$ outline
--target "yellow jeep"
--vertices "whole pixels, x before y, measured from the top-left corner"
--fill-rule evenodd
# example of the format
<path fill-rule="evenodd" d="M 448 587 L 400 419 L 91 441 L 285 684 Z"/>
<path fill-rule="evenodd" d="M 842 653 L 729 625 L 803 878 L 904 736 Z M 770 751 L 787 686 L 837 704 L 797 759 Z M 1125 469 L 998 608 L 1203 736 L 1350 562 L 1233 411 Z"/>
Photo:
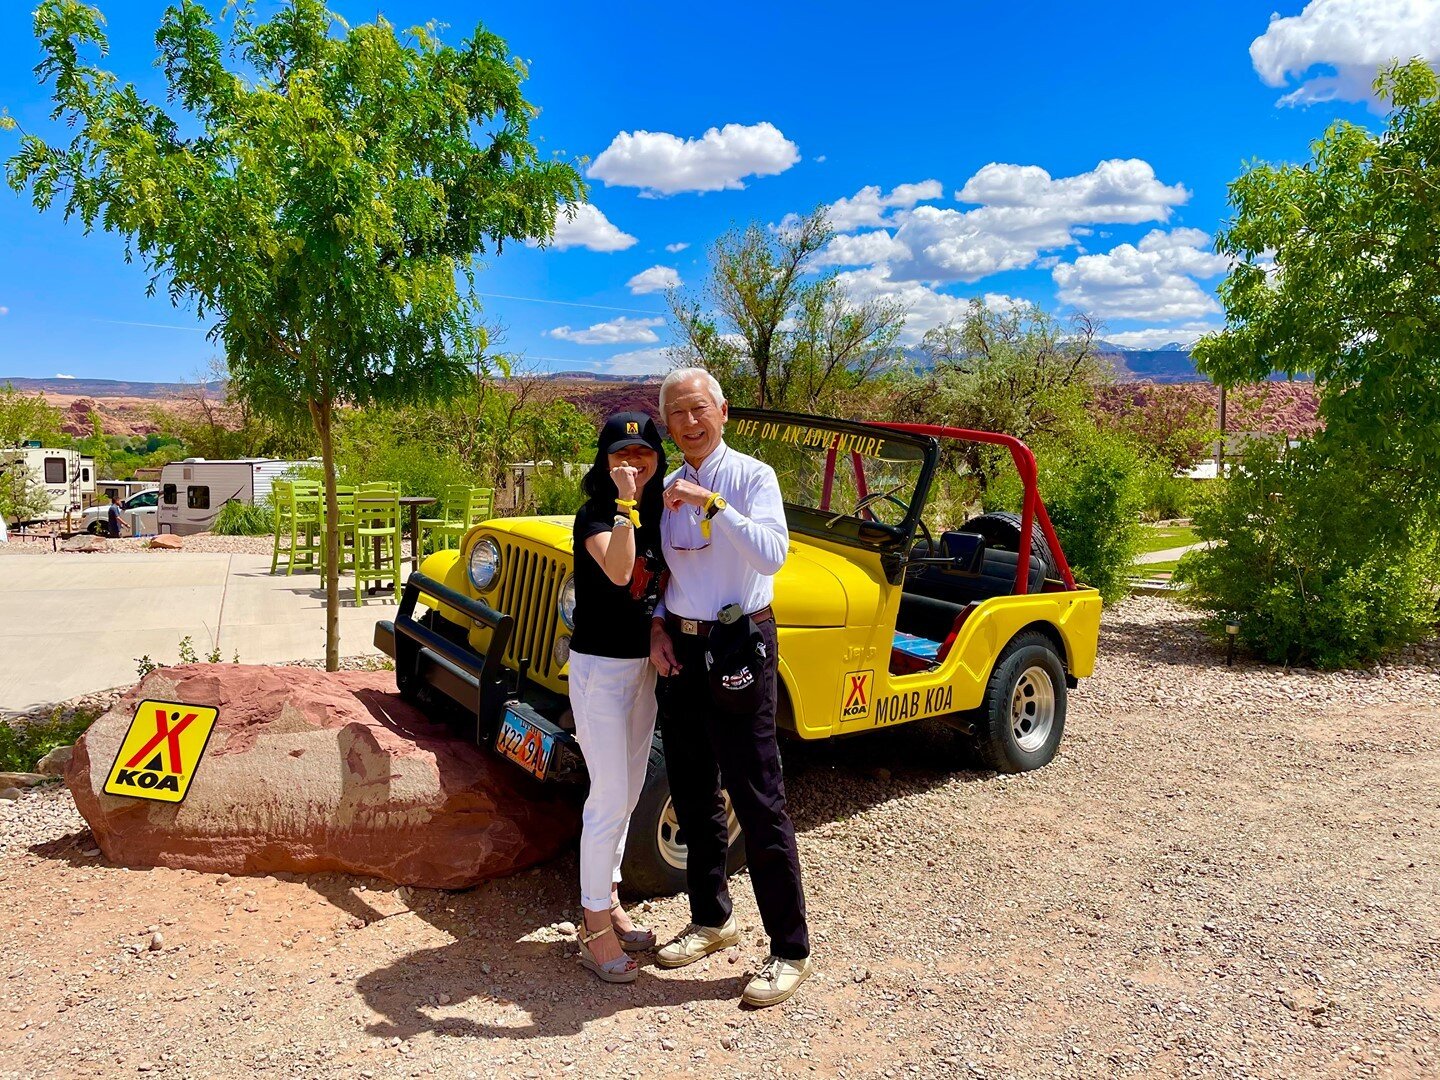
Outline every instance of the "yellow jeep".
<path fill-rule="evenodd" d="M 821 739 L 930 718 L 946 721 L 970 737 L 987 766 L 1005 773 L 1038 768 L 1053 758 L 1065 726 L 1067 691 L 1094 669 L 1101 605 L 1097 591 L 1075 583 L 1037 490 L 1034 458 L 1028 448 L 1010 436 L 928 425 L 883 425 L 757 410 L 731 409 L 726 442 L 774 466 L 784 494 L 791 541 L 787 561 L 776 578 L 773 608 L 778 633 L 781 692 L 777 725 L 794 738 Z M 465 733 L 543 781 L 579 761 L 565 692 L 573 599 L 571 517 L 517 517 L 488 520 L 467 533 L 459 549 L 432 554 L 408 580 L 395 620 L 377 624 L 375 644 L 394 658 L 401 695 L 457 717 Z M 1008 449 L 1024 485 L 1023 512 L 976 516 L 957 530 L 933 536 L 921 516 L 947 440 L 981 442 Z M 658 733 L 644 792 L 631 823 L 623 868 L 624 880 L 639 893 L 659 894 L 684 888 L 685 846 L 675 821 Z M 743 844 L 732 813 L 732 869 L 743 864 Z"/>

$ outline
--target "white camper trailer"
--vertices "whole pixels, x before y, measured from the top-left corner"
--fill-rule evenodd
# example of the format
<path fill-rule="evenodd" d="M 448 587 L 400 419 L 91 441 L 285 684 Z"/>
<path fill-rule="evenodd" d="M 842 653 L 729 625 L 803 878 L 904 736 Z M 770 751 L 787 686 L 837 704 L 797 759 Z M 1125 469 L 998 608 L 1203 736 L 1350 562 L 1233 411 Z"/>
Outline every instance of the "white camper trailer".
<path fill-rule="evenodd" d="M 13 495 L 24 489 L 37 489 L 34 510 L 24 515 L 11 514 L 12 524 L 60 521 L 68 515 L 78 513 L 95 495 L 95 471 L 93 459 L 74 450 L 29 446 L 0 450 L 0 482 L 14 486 Z"/>
<path fill-rule="evenodd" d="M 272 481 L 313 463 L 262 459 L 212 460 L 192 458 L 166 464 L 161 471 L 158 519 L 158 532 L 189 535 L 209 530 L 225 502 L 236 500 L 252 505 L 264 502 L 270 495 Z"/>

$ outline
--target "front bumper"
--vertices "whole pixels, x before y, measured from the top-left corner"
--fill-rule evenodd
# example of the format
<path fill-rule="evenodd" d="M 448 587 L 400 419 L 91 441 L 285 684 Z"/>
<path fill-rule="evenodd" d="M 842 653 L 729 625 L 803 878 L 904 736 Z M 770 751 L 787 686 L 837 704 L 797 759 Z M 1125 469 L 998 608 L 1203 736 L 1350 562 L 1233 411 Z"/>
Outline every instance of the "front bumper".
<path fill-rule="evenodd" d="M 501 662 L 515 629 L 513 618 L 415 571 L 407 580 L 395 619 L 377 621 L 373 643 L 395 661 L 396 682 L 402 696 L 413 700 L 424 687 L 442 694 L 459 707 L 458 734 L 481 748 L 493 748 L 505 712 L 515 714 L 577 755 L 580 751 L 575 737 L 522 700 L 528 660 L 523 658 L 514 679 Z M 492 631 L 483 657 L 463 642 L 456 642 L 415 618 L 415 608 L 422 592 Z"/>

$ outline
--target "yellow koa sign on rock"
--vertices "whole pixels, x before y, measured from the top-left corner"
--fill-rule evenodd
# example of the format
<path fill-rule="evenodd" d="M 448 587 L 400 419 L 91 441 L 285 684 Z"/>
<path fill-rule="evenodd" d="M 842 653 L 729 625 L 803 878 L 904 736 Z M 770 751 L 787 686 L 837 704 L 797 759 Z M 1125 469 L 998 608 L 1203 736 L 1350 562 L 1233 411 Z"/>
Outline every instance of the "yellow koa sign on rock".
<path fill-rule="evenodd" d="M 164 701 L 145 700 L 140 702 L 113 764 L 103 790 L 108 794 L 179 803 L 185 798 L 218 717 L 218 708 Z"/>

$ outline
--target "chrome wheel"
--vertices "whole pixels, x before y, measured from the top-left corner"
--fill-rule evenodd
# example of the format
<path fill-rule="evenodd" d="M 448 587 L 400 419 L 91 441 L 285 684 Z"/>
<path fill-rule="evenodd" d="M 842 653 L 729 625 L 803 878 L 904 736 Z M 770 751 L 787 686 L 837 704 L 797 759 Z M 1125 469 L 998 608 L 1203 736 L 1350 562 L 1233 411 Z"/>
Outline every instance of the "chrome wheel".
<path fill-rule="evenodd" d="M 684 871 L 687 861 L 687 848 L 674 808 L 673 800 L 667 797 L 657 825 L 657 846 L 662 858 L 669 866 Z M 728 845 L 733 846 L 740 834 L 740 826 L 727 792 L 725 798 L 725 809 L 727 820 Z"/>
<path fill-rule="evenodd" d="M 1022 751 L 1032 753 L 1044 746 L 1049 738 L 1056 716 L 1056 699 L 1055 688 L 1050 675 L 1042 666 L 1031 666 L 1022 672 L 1016 682 L 1010 705 L 1010 721 L 1015 741 Z"/>

